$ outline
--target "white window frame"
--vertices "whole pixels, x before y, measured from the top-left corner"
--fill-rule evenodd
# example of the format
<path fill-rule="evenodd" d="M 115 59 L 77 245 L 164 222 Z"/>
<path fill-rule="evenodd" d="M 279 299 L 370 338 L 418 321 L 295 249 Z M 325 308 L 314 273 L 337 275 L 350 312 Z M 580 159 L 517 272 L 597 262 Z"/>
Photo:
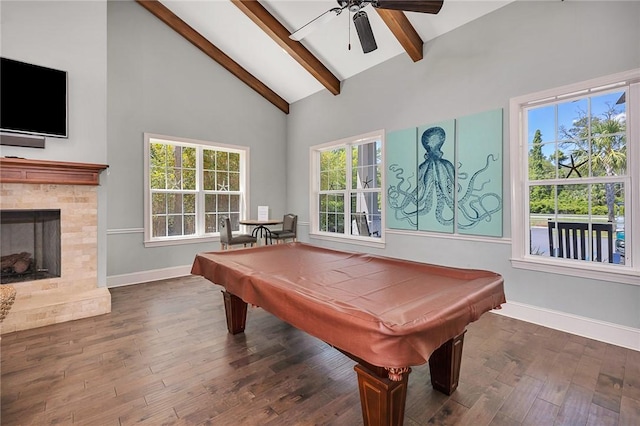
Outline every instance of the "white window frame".
<path fill-rule="evenodd" d="M 640 68 L 628 71 L 548 90 L 512 98 L 510 102 L 510 135 L 511 199 L 511 207 L 512 267 L 630 284 L 640 285 L 640 237 L 629 238 L 627 242 L 625 264 L 619 265 L 597 262 L 577 262 L 570 259 L 533 255 L 529 254 L 529 231 L 528 158 L 527 120 L 525 108 L 589 93 L 597 93 L 615 88 L 629 87 L 626 115 L 627 129 L 627 163 L 628 181 L 625 185 L 625 205 L 630 212 L 625 223 L 625 235 L 635 235 L 634 230 L 640 228 Z"/>
<path fill-rule="evenodd" d="M 385 231 L 386 227 L 385 216 L 385 207 L 386 203 L 385 190 L 384 154 L 385 150 L 385 130 L 378 130 L 367 133 L 310 147 L 310 199 L 310 237 L 329 241 L 344 242 L 375 247 L 385 247 Z M 347 179 L 346 188 L 343 192 L 345 197 L 345 218 L 351 217 L 351 199 L 349 194 L 358 190 L 352 189 L 351 174 L 351 146 L 380 141 L 381 145 L 381 162 L 380 166 L 381 180 L 381 185 L 379 189 L 381 206 L 380 213 L 381 220 L 379 237 L 352 235 L 351 228 L 345 219 L 345 233 L 338 233 L 319 231 L 319 204 L 320 182 L 320 152 L 333 148 L 347 148 Z"/>
<path fill-rule="evenodd" d="M 245 219 L 247 215 L 247 207 L 249 203 L 249 167 L 250 151 L 248 147 L 163 135 L 148 133 L 144 133 L 144 247 L 153 247 L 210 242 L 219 241 L 219 232 L 205 233 L 204 216 L 204 194 L 211 191 L 205 191 L 202 186 L 203 170 L 201 150 L 205 148 L 226 151 L 240 154 L 241 171 L 240 176 L 240 190 L 242 194 L 240 202 L 240 220 Z M 158 142 L 181 146 L 197 148 L 196 165 L 196 235 L 152 237 L 152 218 L 150 180 L 150 146 L 151 142 Z"/>

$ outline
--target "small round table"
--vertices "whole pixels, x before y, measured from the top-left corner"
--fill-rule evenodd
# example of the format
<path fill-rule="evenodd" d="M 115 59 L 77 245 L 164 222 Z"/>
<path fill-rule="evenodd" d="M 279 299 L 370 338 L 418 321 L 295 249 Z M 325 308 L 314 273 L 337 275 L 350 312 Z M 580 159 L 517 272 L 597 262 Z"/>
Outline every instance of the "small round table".
<path fill-rule="evenodd" d="M 272 225 L 282 224 L 283 223 L 282 219 L 268 219 L 264 220 L 254 219 L 248 219 L 244 220 L 240 220 L 239 223 L 243 225 L 247 225 L 254 226 L 251 235 L 257 238 L 265 238 L 265 244 L 272 244 L 271 231 L 267 226 Z"/>

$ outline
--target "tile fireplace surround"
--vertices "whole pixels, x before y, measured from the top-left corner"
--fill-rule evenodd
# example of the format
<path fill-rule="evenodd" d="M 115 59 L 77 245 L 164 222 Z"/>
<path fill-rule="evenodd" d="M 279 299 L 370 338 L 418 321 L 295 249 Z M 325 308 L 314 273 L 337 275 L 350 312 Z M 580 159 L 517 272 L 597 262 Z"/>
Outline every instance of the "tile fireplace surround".
<path fill-rule="evenodd" d="M 100 172 L 105 169 L 106 165 L 6 158 L 0 158 L 0 210 L 33 210 L 60 209 L 61 253 L 61 277 L 14 283 L 16 294 L 15 302 L 1 326 L 1 334 L 109 313 L 111 309 L 111 298 L 108 289 L 97 285 L 97 190 Z"/>

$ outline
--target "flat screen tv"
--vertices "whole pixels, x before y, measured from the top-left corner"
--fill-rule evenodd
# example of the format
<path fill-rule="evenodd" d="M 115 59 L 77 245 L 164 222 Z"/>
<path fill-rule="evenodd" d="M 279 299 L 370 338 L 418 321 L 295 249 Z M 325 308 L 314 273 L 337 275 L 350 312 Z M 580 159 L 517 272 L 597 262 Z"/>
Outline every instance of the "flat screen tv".
<path fill-rule="evenodd" d="M 0 57 L 0 131 L 64 138 L 68 138 L 67 72 Z"/>

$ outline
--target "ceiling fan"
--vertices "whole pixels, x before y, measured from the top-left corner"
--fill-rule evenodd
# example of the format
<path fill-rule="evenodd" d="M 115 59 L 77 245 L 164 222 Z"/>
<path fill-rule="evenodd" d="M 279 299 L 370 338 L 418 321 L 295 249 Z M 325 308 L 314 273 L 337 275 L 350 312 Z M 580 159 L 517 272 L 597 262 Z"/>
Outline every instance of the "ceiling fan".
<path fill-rule="evenodd" d="M 354 13 L 353 20 L 364 54 L 369 53 L 377 49 L 377 45 L 366 12 L 361 9 L 370 4 L 375 8 L 435 14 L 439 12 L 443 4 L 443 0 L 437 1 L 409 0 L 337 0 L 339 7 L 332 8 L 315 18 L 290 35 L 290 39 L 297 41 L 301 40 L 313 31 L 319 26 L 330 21 L 340 15 L 345 8 Z"/>

